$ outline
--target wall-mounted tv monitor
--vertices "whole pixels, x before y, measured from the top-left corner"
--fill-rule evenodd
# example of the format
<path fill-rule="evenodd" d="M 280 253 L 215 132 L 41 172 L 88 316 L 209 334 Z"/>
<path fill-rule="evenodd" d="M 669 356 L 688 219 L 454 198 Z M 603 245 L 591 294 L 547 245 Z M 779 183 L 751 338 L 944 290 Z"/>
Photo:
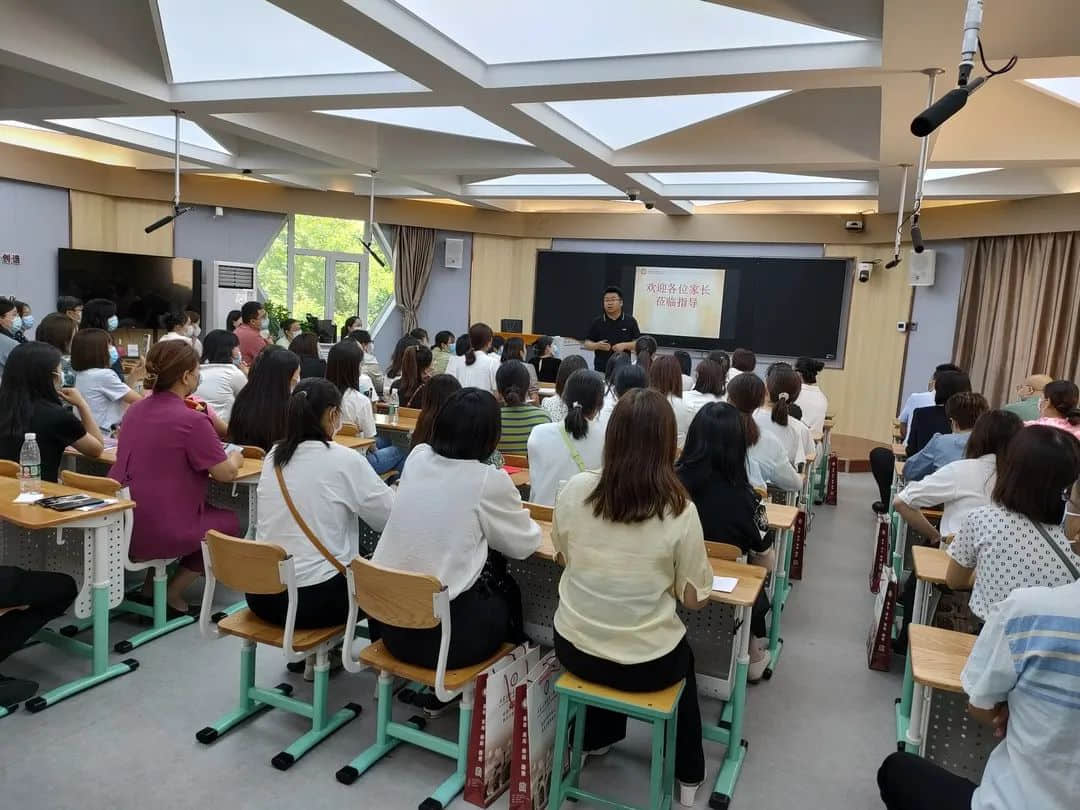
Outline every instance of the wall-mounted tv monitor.
<path fill-rule="evenodd" d="M 95 298 L 106 298 L 116 303 L 120 328 L 162 329 L 162 316 L 168 313 L 191 310 L 202 313 L 202 282 L 201 261 L 192 259 L 60 248 L 58 259 L 58 293 L 62 296 L 75 296 L 85 302 Z"/>

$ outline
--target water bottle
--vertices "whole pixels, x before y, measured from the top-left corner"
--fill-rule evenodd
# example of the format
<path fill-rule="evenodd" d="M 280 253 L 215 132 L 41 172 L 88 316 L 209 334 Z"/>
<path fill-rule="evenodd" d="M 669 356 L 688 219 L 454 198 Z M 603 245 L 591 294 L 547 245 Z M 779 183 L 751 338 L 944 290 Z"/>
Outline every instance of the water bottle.
<path fill-rule="evenodd" d="M 20 493 L 35 492 L 41 492 L 41 457 L 35 433 L 26 433 L 20 454 Z"/>
<path fill-rule="evenodd" d="M 388 410 L 389 420 L 391 424 L 396 424 L 398 419 L 399 400 L 398 389 L 395 388 L 391 390 L 388 406 Z"/>

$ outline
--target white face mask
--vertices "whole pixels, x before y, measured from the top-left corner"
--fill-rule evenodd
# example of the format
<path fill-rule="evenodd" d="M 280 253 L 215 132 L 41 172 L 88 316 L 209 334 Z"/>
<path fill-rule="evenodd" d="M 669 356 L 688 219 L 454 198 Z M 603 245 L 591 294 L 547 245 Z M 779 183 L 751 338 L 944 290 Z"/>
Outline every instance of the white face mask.
<path fill-rule="evenodd" d="M 183 334 L 187 337 L 191 337 L 195 334 L 194 327 L 190 325 L 185 326 L 183 330 Z"/>
<path fill-rule="evenodd" d="M 192 336 L 197 337 L 201 334 L 201 327 L 197 325 L 192 327 Z"/>

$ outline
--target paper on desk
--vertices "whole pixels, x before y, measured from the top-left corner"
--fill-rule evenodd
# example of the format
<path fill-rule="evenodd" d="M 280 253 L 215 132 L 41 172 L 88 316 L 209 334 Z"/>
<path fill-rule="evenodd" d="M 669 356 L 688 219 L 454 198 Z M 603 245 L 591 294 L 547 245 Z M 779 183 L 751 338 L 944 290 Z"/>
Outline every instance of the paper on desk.
<path fill-rule="evenodd" d="M 732 577 L 714 576 L 713 581 L 712 590 L 716 592 L 727 593 L 733 592 L 738 583 L 738 578 Z"/>
<path fill-rule="evenodd" d="M 77 511 L 92 511 L 106 505 L 110 505 L 118 502 L 118 499 L 102 498 L 103 503 L 81 507 L 79 507 Z"/>
<path fill-rule="evenodd" d="M 20 493 L 14 500 L 13 503 L 33 503 L 45 497 L 44 493 L 34 492 L 28 492 L 24 493 Z"/>

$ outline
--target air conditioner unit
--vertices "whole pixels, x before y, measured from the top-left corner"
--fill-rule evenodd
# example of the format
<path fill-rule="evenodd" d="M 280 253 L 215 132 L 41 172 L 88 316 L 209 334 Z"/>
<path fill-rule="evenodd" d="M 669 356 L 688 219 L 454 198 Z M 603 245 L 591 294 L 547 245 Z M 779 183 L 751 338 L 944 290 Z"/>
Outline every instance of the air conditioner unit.
<path fill-rule="evenodd" d="M 241 309 L 244 303 L 256 299 L 255 274 L 255 265 L 251 263 L 227 261 L 214 261 L 209 286 L 211 294 L 208 298 L 208 311 L 202 319 L 204 334 L 212 328 L 223 329 L 228 311 Z"/>
<path fill-rule="evenodd" d="M 463 264 L 463 252 L 464 240 L 460 238 L 448 238 L 445 240 L 444 257 L 444 266 L 449 269 L 460 269 Z"/>
<path fill-rule="evenodd" d="M 926 249 L 921 254 L 910 250 L 907 263 L 909 278 L 909 286 L 933 286 L 935 282 L 936 252 L 931 249 Z"/>

